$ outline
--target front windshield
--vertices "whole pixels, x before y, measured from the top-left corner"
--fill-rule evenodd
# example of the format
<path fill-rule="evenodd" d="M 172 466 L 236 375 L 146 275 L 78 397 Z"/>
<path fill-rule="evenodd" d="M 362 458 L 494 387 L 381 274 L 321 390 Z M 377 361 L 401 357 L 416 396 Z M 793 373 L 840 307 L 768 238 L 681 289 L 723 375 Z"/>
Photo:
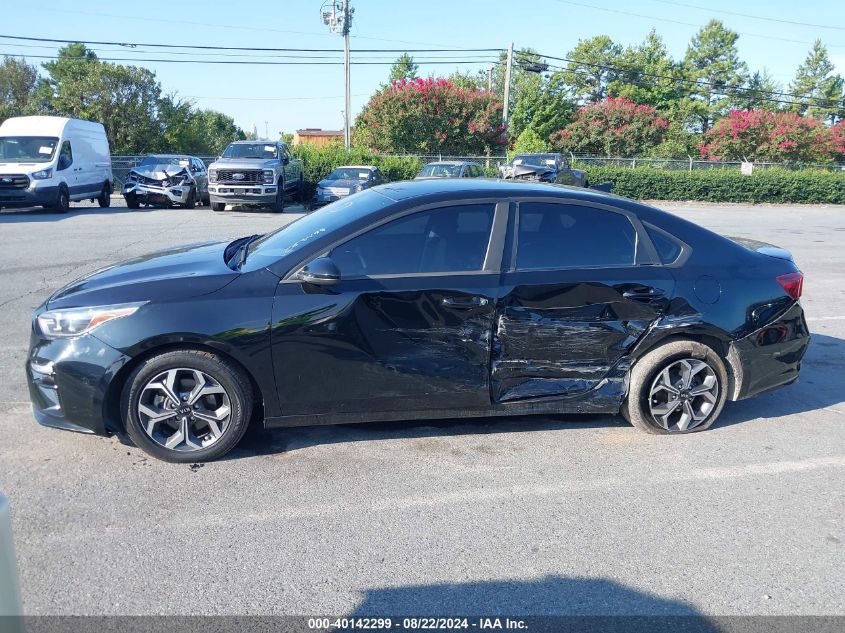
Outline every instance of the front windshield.
<path fill-rule="evenodd" d="M 277 146 L 271 143 L 266 143 L 258 142 L 256 143 L 234 143 L 229 145 L 224 151 L 222 157 L 225 158 L 238 158 L 261 159 L 269 160 L 277 158 Z"/>
<path fill-rule="evenodd" d="M 0 137 L 0 162 L 13 163 L 39 163 L 52 161 L 59 139 L 54 137 Z"/>
<path fill-rule="evenodd" d="M 351 168 L 338 168 L 329 174 L 326 179 L 329 180 L 351 180 L 366 181 L 370 175 L 370 171 L 365 169 Z"/>
<path fill-rule="evenodd" d="M 391 204 L 392 200 L 368 188 L 361 193 L 339 200 L 317 210 L 277 230 L 250 244 L 248 254 L 248 263 L 263 266 L 267 266 L 285 257 L 331 233 L 347 224 L 354 222 Z"/>
<path fill-rule="evenodd" d="M 557 162 L 557 156 L 554 154 L 537 154 L 533 155 L 517 155 L 513 158 L 512 165 L 518 165 L 543 166 L 554 166 Z"/>
<path fill-rule="evenodd" d="M 460 175 L 461 165 L 438 164 L 434 164 L 430 164 L 423 168 L 421 172 L 417 175 L 425 177 L 457 177 Z"/>
<path fill-rule="evenodd" d="M 191 163 L 187 157 L 159 156 L 151 155 L 145 157 L 139 164 L 139 166 L 169 165 L 186 167 Z"/>

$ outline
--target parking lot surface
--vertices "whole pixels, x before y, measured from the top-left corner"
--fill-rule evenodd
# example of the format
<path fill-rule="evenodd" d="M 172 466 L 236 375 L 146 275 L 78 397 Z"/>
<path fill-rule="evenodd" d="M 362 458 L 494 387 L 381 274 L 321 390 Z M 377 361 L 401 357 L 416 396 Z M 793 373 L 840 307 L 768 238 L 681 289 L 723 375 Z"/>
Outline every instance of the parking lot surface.
<path fill-rule="evenodd" d="M 431 423 L 389 423 L 252 432 L 224 461 L 197 466 L 165 464 L 112 440 L 40 428 L 31 418 L 23 372 L 32 312 L 51 292 L 81 275 L 126 258 L 178 244 L 265 232 L 298 217 L 295 209 L 281 215 L 251 211 L 76 209 L 65 215 L 31 212 L 1 212 L 2 258 L 0 284 L 0 489 L 10 498 L 25 611 L 31 614 L 478 614 L 845 614 L 845 219 L 844 207 L 753 207 L 689 204 L 663 207 L 725 234 L 751 237 L 789 248 L 806 275 L 804 303 L 813 337 L 799 384 L 746 401 L 729 404 L 712 430 L 680 437 L 648 436 L 615 417 L 543 417 Z"/>

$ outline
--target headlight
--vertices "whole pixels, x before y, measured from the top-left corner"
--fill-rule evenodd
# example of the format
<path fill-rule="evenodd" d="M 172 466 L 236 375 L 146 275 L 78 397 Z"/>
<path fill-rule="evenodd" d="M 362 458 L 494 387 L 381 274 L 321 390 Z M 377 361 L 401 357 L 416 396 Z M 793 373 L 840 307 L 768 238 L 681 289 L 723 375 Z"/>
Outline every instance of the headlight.
<path fill-rule="evenodd" d="M 127 177 L 126 182 L 134 182 L 137 180 L 138 176 L 134 172 L 130 172 Z"/>
<path fill-rule="evenodd" d="M 359 192 L 363 189 L 363 185 L 362 184 L 358 184 L 351 188 L 350 193 L 354 193 Z"/>
<path fill-rule="evenodd" d="M 275 181 L 275 173 L 271 170 L 263 170 L 263 180 L 264 184 L 273 184 Z"/>
<path fill-rule="evenodd" d="M 213 169 L 209 169 L 207 173 L 208 173 L 208 177 L 210 182 L 217 182 L 217 170 Z"/>
<path fill-rule="evenodd" d="M 38 180 L 42 180 L 51 178 L 53 172 L 52 168 L 48 168 L 43 170 L 37 171 L 31 174 L 32 179 Z"/>
<path fill-rule="evenodd" d="M 140 302 L 115 305 L 83 308 L 74 308 L 66 310 L 50 310 L 39 315 L 37 319 L 38 327 L 42 335 L 49 339 L 68 338 L 79 336 L 87 333 L 106 322 L 132 315 L 147 302 Z"/>

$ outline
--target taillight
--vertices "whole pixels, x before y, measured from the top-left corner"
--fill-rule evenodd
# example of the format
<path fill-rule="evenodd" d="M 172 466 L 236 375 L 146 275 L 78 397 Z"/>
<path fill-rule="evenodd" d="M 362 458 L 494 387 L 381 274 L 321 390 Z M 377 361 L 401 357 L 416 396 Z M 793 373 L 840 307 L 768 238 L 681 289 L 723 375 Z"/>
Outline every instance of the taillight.
<path fill-rule="evenodd" d="M 802 294 L 804 277 L 802 273 L 797 272 L 780 275 L 775 280 L 780 284 L 789 296 L 794 300 L 798 300 Z"/>

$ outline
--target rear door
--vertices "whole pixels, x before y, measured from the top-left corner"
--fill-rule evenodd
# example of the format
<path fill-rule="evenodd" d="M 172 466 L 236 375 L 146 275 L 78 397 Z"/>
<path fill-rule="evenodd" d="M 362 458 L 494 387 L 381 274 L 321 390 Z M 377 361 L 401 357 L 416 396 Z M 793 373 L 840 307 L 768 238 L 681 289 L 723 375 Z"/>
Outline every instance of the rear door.
<path fill-rule="evenodd" d="M 332 248 L 328 253 L 340 270 L 342 279 L 336 286 L 318 287 L 288 278 L 280 284 L 274 308 L 272 341 L 275 372 L 282 409 L 288 414 L 333 414 L 387 411 L 478 409 L 489 407 L 489 367 L 490 337 L 499 285 L 502 246 L 505 238 L 507 208 L 491 201 L 444 205 L 419 210 L 370 229 Z"/>
<path fill-rule="evenodd" d="M 491 369 L 491 392 L 494 403 L 540 398 L 585 395 L 609 381 L 621 389 L 618 362 L 664 311 L 675 284 L 667 269 L 655 264 L 653 249 L 636 217 L 617 210 L 558 200 L 546 202 L 521 202 L 509 232 L 510 251 L 497 310 Z"/>

